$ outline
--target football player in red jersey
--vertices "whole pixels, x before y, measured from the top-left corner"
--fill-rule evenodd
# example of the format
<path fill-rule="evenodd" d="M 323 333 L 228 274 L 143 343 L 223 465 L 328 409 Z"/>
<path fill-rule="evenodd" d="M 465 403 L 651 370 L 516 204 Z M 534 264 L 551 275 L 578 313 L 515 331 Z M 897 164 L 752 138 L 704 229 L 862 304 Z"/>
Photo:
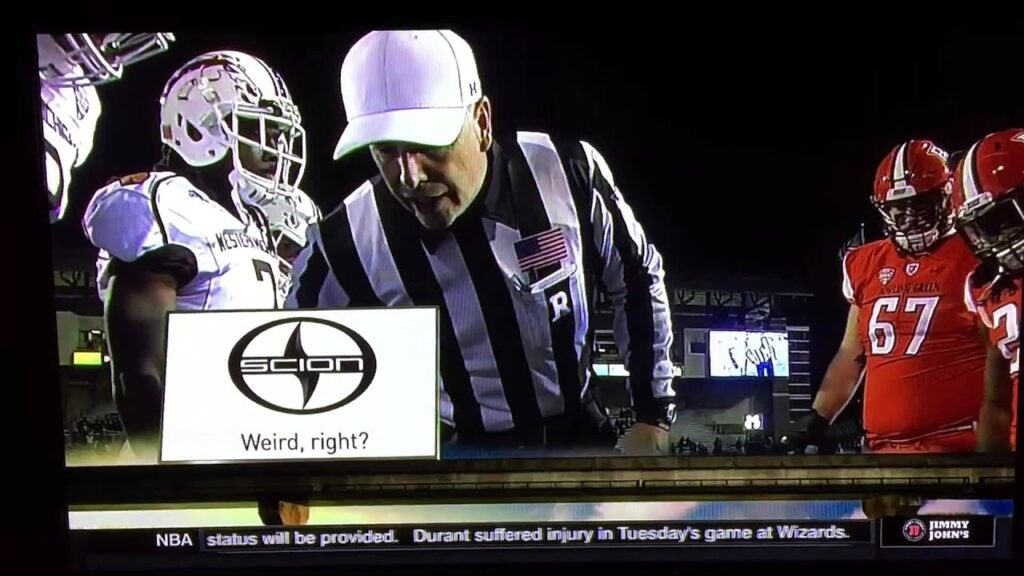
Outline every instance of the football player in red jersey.
<path fill-rule="evenodd" d="M 951 185 L 946 153 L 928 140 L 912 140 L 895 147 L 880 164 L 874 180 L 873 203 L 881 215 L 888 237 L 850 250 L 843 258 L 843 292 L 850 305 L 844 338 L 823 379 L 810 415 L 801 421 L 796 437 L 804 443 L 822 445 L 828 426 L 849 401 L 862 377 L 866 378 L 863 413 L 868 449 L 873 452 L 967 452 L 976 449 L 975 425 L 981 407 L 986 352 L 975 319 L 962 305 L 964 280 L 978 262 L 964 240 L 955 233 L 950 201 Z"/>
<path fill-rule="evenodd" d="M 990 344 L 989 362 L 986 368 L 984 404 L 979 418 L 978 443 L 980 450 L 1016 449 L 1016 412 L 1019 382 L 1022 281 L 1024 274 L 1024 129 L 1018 128 L 991 134 L 972 146 L 957 168 L 954 184 L 953 204 L 958 228 L 974 252 L 982 261 L 967 280 L 964 294 L 967 308 L 978 315 L 987 331 Z"/>

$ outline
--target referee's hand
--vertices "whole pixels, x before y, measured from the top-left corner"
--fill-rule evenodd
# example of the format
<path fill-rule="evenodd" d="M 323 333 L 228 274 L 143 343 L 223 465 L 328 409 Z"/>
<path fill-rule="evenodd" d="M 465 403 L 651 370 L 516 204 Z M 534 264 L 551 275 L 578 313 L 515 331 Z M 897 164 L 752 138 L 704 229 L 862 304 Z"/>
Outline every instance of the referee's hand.
<path fill-rule="evenodd" d="M 669 454 L 669 432 L 658 426 L 637 422 L 626 433 L 623 439 L 623 447 L 625 455 L 632 456 L 657 456 Z"/>

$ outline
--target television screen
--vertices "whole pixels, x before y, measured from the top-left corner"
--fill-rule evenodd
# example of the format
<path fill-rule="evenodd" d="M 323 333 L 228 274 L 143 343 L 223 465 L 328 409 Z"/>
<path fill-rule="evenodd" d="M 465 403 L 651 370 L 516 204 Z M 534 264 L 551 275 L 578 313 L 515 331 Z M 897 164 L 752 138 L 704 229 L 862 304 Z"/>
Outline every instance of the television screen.
<path fill-rule="evenodd" d="M 250 566 L 262 561 L 332 564 L 460 553 L 521 561 L 530 552 L 588 559 L 895 559 L 1010 556 L 1021 291 L 1018 192 L 1024 184 L 1024 130 L 1017 119 L 1024 75 L 991 72 L 1019 69 L 1013 36 L 929 27 L 939 49 L 903 49 L 852 35 L 732 23 L 727 35 L 743 57 L 729 58 L 671 24 L 597 33 L 583 25 L 552 29 L 355 25 L 328 33 L 279 26 L 112 34 L 57 30 L 33 36 L 37 66 L 26 83 L 36 104 L 37 186 L 17 192 L 47 205 L 34 211 L 51 249 L 52 309 L 23 309 L 56 326 L 55 381 L 31 381 L 59 395 L 66 486 L 75 566 L 182 565 Z"/>
<path fill-rule="evenodd" d="M 709 351 L 710 373 L 711 377 L 786 377 L 790 376 L 789 361 L 789 343 L 787 333 L 778 332 L 726 331 L 711 330 L 709 334 Z"/>

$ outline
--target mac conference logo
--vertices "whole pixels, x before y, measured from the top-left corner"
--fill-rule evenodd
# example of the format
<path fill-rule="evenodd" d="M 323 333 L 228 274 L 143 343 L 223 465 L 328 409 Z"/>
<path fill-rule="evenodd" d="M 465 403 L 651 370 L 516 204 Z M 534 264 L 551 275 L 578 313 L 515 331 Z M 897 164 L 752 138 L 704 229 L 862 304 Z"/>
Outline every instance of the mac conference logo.
<path fill-rule="evenodd" d="M 922 540 L 927 535 L 927 529 L 925 525 L 921 520 L 914 518 L 904 523 L 902 530 L 903 536 L 910 542 L 917 542 Z"/>
<path fill-rule="evenodd" d="M 373 381 L 377 365 L 375 353 L 366 340 L 355 331 L 343 325 L 323 319 L 302 317 L 277 320 L 260 326 L 245 334 L 232 348 L 228 361 L 229 375 L 237 389 L 252 401 L 268 409 L 289 414 L 316 414 L 336 409 L 353 401 L 365 392 Z"/>

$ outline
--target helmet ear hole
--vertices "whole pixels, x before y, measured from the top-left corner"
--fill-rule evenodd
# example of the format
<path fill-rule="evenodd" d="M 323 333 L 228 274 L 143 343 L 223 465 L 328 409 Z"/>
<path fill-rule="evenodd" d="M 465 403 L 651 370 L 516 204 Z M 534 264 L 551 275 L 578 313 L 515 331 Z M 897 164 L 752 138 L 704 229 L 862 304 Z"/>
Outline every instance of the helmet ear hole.
<path fill-rule="evenodd" d="M 202 134 L 191 122 L 185 121 L 185 132 L 188 137 L 195 143 L 200 142 L 203 138 Z"/>

